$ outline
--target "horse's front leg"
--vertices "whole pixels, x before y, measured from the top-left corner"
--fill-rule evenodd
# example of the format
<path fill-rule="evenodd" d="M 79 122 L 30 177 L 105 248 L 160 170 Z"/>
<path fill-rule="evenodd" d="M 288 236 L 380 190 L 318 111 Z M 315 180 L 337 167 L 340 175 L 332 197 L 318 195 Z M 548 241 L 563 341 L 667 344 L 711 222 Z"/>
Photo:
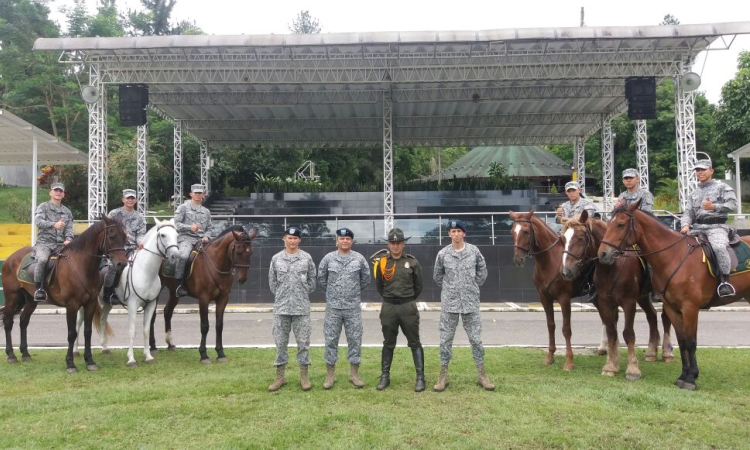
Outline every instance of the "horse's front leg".
<path fill-rule="evenodd" d="M 67 371 L 69 373 L 74 373 L 78 371 L 74 363 L 73 347 L 77 338 L 77 317 L 80 308 L 76 308 L 71 305 L 66 308 L 66 318 L 68 334 L 68 351 L 66 355 Z"/>
<path fill-rule="evenodd" d="M 602 370 L 601 375 L 613 377 L 620 370 L 618 341 L 617 336 L 617 325 L 619 312 L 616 304 L 607 296 L 601 296 L 599 300 L 598 310 L 603 324 L 604 324 L 607 338 L 607 349 L 606 353 L 607 357 L 606 362 Z"/>
<path fill-rule="evenodd" d="M 208 307 L 210 299 L 206 298 L 200 298 L 199 301 L 200 323 L 201 340 L 199 348 L 199 351 L 201 359 L 201 363 L 206 364 L 211 364 L 211 359 L 207 356 L 206 347 L 206 340 L 209 329 Z"/>
<path fill-rule="evenodd" d="M 102 307 L 102 311 L 100 317 L 100 330 L 102 330 L 100 337 L 102 349 L 102 354 L 111 354 L 111 350 L 108 348 L 108 338 L 107 333 L 103 331 L 106 330 L 106 325 L 108 320 L 108 316 L 113 307 L 111 303 L 103 303 Z"/>
<path fill-rule="evenodd" d="M 571 371 L 574 369 L 575 365 L 573 361 L 573 353 L 571 340 L 572 336 L 571 321 L 571 307 L 570 298 L 564 297 L 558 300 L 561 307 L 563 318 L 563 333 L 566 343 L 566 359 L 563 368 L 566 371 Z"/>
<path fill-rule="evenodd" d="M 664 332 L 663 331 L 662 348 L 662 360 L 666 363 L 670 363 L 674 361 L 673 348 L 671 341 L 671 329 L 672 325 L 668 315 L 663 311 L 661 315 Z"/>
<path fill-rule="evenodd" d="M 32 361 L 32 358 L 28 351 L 27 331 L 31 316 L 35 310 L 37 306 L 36 302 L 32 301 L 26 303 L 22 312 L 19 323 L 20 325 L 20 341 L 21 339 L 20 349 L 23 361 L 28 362 Z"/>
<path fill-rule="evenodd" d="M 540 301 L 542 304 L 544 309 L 548 331 L 548 351 L 545 358 L 544 364 L 549 365 L 554 364 L 554 355 L 556 351 L 555 338 L 555 334 L 556 328 L 554 314 L 554 306 L 553 301 L 544 295 L 540 295 Z"/>
<path fill-rule="evenodd" d="M 627 301 L 623 306 L 625 321 L 623 333 L 623 337 L 628 349 L 628 365 L 626 371 L 626 379 L 630 381 L 635 381 L 641 378 L 641 372 L 639 366 L 638 359 L 636 354 L 635 343 L 634 321 L 636 310 L 636 305 L 631 301 Z"/>
<path fill-rule="evenodd" d="M 674 308 L 664 299 L 663 304 L 664 310 L 667 314 L 675 331 L 682 361 L 682 372 L 674 384 L 682 389 L 689 370 L 689 355 L 687 351 L 687 345 L 685 341 L 685 334 L 682 313 Z"/>
<path fill-rule="evenodd" d="M 99 307 L 98 300 L 95 299 L 85 307 L 84 332 L 85 345 L 84 352 L 84 359 L 86 363 L 86 367 L 88 371 L 96 371 L 100 369 L 96 364 L 93 359 L 91 347 L 91 343 L 93 327 L 93 319 L 96 307 Z M 102 330 L 103 334 L 104 330 Z"/>
<path fill-rule="evenodd" d="M 595 352 L 596 356 L 602 356 L 607 354 L 609 343 L 606 324 L 602 321 L 602 332 L 599 346 Z"/>
<path fill-rule="evenodd" d="M 223 322 L 225 310 L 228 302 L 228 296 L 217 301 L 216 310 L 216 342 L 217 362 L 222 363 L 228 362 L 228 360 L 224 353 L 222 335 L 223 337 Z"/>
<path fill-rule="evenodd" d="M 660 337 L 658 327 L 658 323 L 656 311 L 650 299 L 650 295 L 639 295 L 637 301 L 645 313 L 649 327 L 649 335 L 648 348 L 644 359 L 647 361 L 652 362 L 657 360 L 657 356 Z"/>
<path fill-rule="evenodd" d="M 179 299 L 174 292 L 175 291 L 170 290 L 170 297 L 165 306 L 163 311 L 165 323 L 166 342 L 168 346 L 168 350 L 172 351 L 176 349 L 176 348 L 172 334 L 172 326 L 171 322 L 174 310 L 178 303 Z"/>
<path fill-rule="evenodd" d="M 154 362 L 154 358 L 151 353 L 150 348 L 151 338 L 152 336 L 150 331 L 151 325 L 155 316 L 155 312 L 157 304 L 157 300 L 153 300 L 145 304 L 143 314 L 144 314 L 143 323 L 143 338 L 144 360 L 147 364 L 151 364 Z"/>
<path fill-rule="evenodd" d="M 136 331 L 137 312 L 139 300 L 136 295 L 130 295 L 127 300 L 128 306 L 128 329 L 129 345 L 127 355 L 128 360 L 126 364 L 129 367 L 136 367 L 137 363 L 134 357 L 134 342 Z"/>

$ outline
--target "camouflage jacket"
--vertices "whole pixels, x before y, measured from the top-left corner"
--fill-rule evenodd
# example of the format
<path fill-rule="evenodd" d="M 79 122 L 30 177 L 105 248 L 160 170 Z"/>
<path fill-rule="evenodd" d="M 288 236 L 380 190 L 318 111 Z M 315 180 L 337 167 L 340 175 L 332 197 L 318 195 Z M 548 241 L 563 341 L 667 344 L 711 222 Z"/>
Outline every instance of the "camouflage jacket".
<path fill-rule="evenodd" d="M 681 226 L 689 226 L 700 224 L 705 221 L 718 220 L 726 220 L 729 213 L 737 210 L 737 201 L 734 189 L 722 182 L 713 179 L 705 183 L 699 183 L 698 187 L 691 194 L 689 198 L 689 203 L 681 219 Z M 715 206 L 716 210 L 704 210 L 701 205 L 707 197 Z"/>
<path fill-rule="evenodd" d="M 309 315 L 310 311 L 309 294 L 316 289 L 316 268 L 311 257 L 307 252 L 300 250 L 292 254 L 283 250 L 272 257 L 269 270 L 269 287 L 275 298 L 274 303 L 274 314 L 283 315 Z"/>
<path fill-rule="evenodd" d="M 49 201 L 38 205 L 35 211 L 35 221 L 38 228 L 37 239 L 37 244 L 55 247 L 62 244 L 66 240 L 71 240 L 73 237 L 73 216 L 70 210 L 66 206 L 62 205 L 57 206 Z M 60 230 L 54 229 L 54 224 L 61 219 L 65 221 L 65 227 Z"/>
<path fill-rule="evenodd" d="M 360 292 L 366 288 L 370 282 L 369 265 L 363 255 L 353 250 L 346 254 L 339 254 L 337 250 L 329 253 L 321 260 L 318 269 L 318 283 L 326 292 L 326 300 L 328 308 L 341 309 L 359 308 L 361 303 Z"/>
<path fill-rule="evenodd" d="M 625 202 L 625 206 L 629 206 L 631 204 L 636 202 L 641 198 L 641 203 L 639 209 L 643 211 L 652 212 L 653 210 L 654 201 L 653 196 L 648 190 L 643 188 L 639 188 L 632 192 L 626 190 L 622 192 L 618 197 L 618 201 L 624 198 Z"/>
<path fill-rule="evenodd" d="M 579 197 L 578 201 L 576 203 L 572 203 L 568 201 L 562 204 L 563 209 L 562 216 L 564 218 L 572 218 L 580 214 L 585 210 L 588 210 L 589 214 L 592 215 L 596 212 L 596 207 L 592 201 L 583 197 Z"/>
<path fill-rule="evenodd" d="M 193 205 L 190 199 L 178 207 L 174 217 L 175 224 L 179 234 L 178 241 L 190 240 L 195 241 L 204 237 L 210 237 L 212 223 L 210 211 L 201 205 L 197 206 Z M 200 226 L 197 232 L 193 232 L 190 227 L 197 222 Z"/>
<path fill-rule="evenodd" d="M 124 248 L 129 251 L 135 248 L 137 245 L 142 243 L 146 233 L 146 224 L 145 219 L 141 213 L 134 209 L 132 211 L 128 211 L 123 207 L 112 210 L 108 215 L 109 218 L 121 220 L 127 232 L 127 241 Z"/>
<path fill-rule="evenodd" d="M 421 266 L 415 257 L 404 253 L 400 258 L 394 259 L 390 254 L 384 259 L 379 259 L 375 277 L 376 281 L 376 286 L 380 295 L 386 298 L 408 298 L 412 297 L 416 299 L 421 293 L 423 289 L 422 269 Z M 385 267 L 380 266 L 381 261 L 385 262 Z M 383 275 L 384 271 L 386 275 L 384 279 Z"/>
<path fill-rule="evenodd" d="M 486 279 L 488 274 L 485 259 L 477 247 L 466 242 L 463 250 L 457 252 L 451 244 L 441 250 L 436 257 L 433 274 L 434 281 L 441 287 L 441 306 L 443 311 L 453 313 L 472 313 L 479 312 L 480 298 L 480 287 Z"/>

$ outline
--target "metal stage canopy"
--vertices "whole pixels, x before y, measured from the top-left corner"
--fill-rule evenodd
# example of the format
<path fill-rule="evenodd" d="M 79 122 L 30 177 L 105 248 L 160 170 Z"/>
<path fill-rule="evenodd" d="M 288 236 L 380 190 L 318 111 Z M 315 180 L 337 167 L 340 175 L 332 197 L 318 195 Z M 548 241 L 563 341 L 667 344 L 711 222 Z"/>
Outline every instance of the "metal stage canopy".
<path fill-rule="evenodd" d="M 148 84 L 150 106 L 175 122 L 175 147 L 181 146 L 181 133 L 188 132 L 207 146 L 225 144 L 248 147 L 313 148 L 384 148 L 385 216 L 392 214 L 392 146 L 535 145 L 577 142 L 576 149 L 582 148 L 582 142 L 600 129 L 606 132 L 610 120 L 626 110 L 624 83 L 627 77 L 656 77 L 658 81 L 686 73 L 697 54 L 717 40 L 727 49 L 736 35 L 750 33 L 750 22 L 716 24 L 628 27 L 547 28 L 467 31 L 390 32 L 295 35 L 177 36 L 37 39 L 34 50 L 61 52 L 60 62 L 88 65 L 93 86 L 101 89 L 114 84 Z M 101 106 L 88 108 L 92 115 L 90 149 L 106 149 L 106 134 L 98 117 L 105 109 Z M 694 161 L 694 127 L 691 100 L 684 115 L 687 166 Z M 611 164 L 605 164 L 605 179 L 611 176 Z M 602 151 L 611 157 L 611 140 Z M 678 88 L 678 94 L 692 97 Z"/>

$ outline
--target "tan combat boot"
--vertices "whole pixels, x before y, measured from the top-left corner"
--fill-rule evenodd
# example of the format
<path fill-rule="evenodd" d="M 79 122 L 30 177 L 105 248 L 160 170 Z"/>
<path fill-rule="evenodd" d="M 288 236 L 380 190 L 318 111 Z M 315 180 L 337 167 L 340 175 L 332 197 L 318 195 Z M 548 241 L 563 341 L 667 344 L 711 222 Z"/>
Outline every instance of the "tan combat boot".
<path fill-rule="evenodd" d="M 495 385 L 493 385 L 487 377 L 484 364 L 477 364 L 478 379 L 477 384 L 481 386 L 484 389 L 488 391 L 495 391 Z"/>
<path fill-rule="evenodd" d="M 268 391 L 273 392 L 277 391 L 283 386 L 288 383 L 285 377 L 285 365 L 277 365 L 276 377 L 273 383 L 268 387 Z"/>
<path fill-rule="evenodd" d="M 335 383 L 336 380 L 335 375 L 335 365 L 327 365 L 327 374 L 325 380 L 323 384 L 323 388 L 327 390 L 332 388 Z"/>
<path fill-rule="evenodd" d="M 435 392 L 443 392 L 447 388 L 449 384 L 448 377 L 448 365 L 441 365 L 439 377 L 436 385 L 434 385 L 433 390 Z"/>
<path fill-rule="evenodd" d="M 312 387 L 309 380 L 308 371 L 308 365 L 301 365 L 300 378 L 300 384 L 303 391 L 307 391 L 311 390 Z"/>
<path fill-rule="evenodd" d="M 360 388 L 364 387 L 365 383 L 360 379 L 359 374 L 359 364 L 351 364 L 350 369 L 350 375 L 349 380 L 356 388 Z"/>

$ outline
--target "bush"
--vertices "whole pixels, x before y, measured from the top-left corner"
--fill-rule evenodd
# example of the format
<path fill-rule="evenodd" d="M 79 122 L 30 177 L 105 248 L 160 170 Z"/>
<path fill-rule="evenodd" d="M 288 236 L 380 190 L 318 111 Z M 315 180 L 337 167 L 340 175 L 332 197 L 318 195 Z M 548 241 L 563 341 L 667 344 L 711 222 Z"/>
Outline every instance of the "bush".
<path fill-rule="evenodd" d="M 6 206 L 11 216 L 16 223 L 23 223 L 21 224 L 31 223 L 31 204 L 27 201 L 25 201 L 15 196 L 10 196 L 7 202 Z"/>

